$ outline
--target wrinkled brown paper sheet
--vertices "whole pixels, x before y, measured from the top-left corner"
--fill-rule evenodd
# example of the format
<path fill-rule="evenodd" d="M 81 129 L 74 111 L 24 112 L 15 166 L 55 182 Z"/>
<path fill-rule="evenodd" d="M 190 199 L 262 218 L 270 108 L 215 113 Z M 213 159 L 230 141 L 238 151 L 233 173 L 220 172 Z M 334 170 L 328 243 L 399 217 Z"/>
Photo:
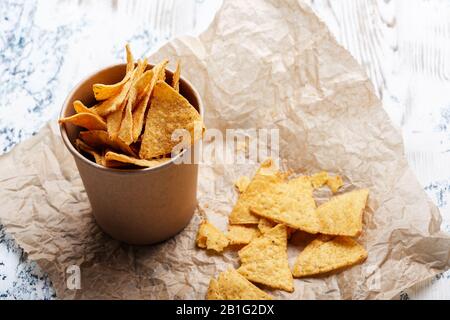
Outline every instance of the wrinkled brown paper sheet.
<path fill-rule="evenodd" d="M 324 170 L 343 175 L 346 182 L 344 190 L 365 186 L 371 190 L 369 205 L 365 215 L 365 231 L 360 239 L 370 254 L 365 263 L 333 276 L 295 280 L 295 292 L 291 294 L 280 291 L 271 292 L 279 299 L 359 299 L 392 298 L 402 290 L 447 269 L 449 265 L 450 237 L 440 232 L 440 213 L 427 197 L 409 168 L 403 154 L 402 138 L 383 110 L 365 73 L 348 52 L 338 45 L 325 26 L 306 5 L 293 1 L 226 1 L 208 30 L 198 38 L 184 38 L 173 40 L 158 51 L 150 61 L 157 61 L 161 58 L 182 59 L 183 75 L 192 81 L 203 97 L 206 108 L 206 124 L 208 128 L 278 128 L 280 132 L 280 155 L 283 167 L 308 173 Z M 0 159 L 0 217 L 8 232 L 14 236 L 18 243 L 50 276 L 59 298 L 89 298 L 204 299 L 210 278 L 231 266 L 238 267 L 239 263 L 235 251 L 229 251 L 222 255 L 212 255 L 195 247 L 195 237 L 199 220 L 205 215 L 222 230 L 226 230 L 227 217 L 237 197 L 232 183 L 242 174 L 252 175 L 257 166 L 224 165 L 219 163 L 201 166 L 199 182 L 199 209 L 188 227 L 177 236 L 161 244 L 145 247 L 131 247 L 112 240 L 100 231 L 92 217 L 88 200 L 72 157 L 63 145 L 57 126 L 53 121 L 36 136 L 18 146 Z M 82 290 L 69 290 L 66 285 L 66 269 L 71 265 L 81 265 Z M 294 243 L 289 250 L 291 265 L 300 248 Z"/>

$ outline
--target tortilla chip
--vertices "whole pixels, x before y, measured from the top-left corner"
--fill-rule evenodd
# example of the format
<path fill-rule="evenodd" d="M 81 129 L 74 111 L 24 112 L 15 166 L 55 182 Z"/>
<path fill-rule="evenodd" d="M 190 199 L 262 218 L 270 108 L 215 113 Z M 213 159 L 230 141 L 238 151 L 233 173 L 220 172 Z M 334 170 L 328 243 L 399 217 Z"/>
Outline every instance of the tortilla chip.
<path fill-rule="evenodd" d="M 247 189 L 247 188 L 251 181 L 250 180 L 247 176 L 242 176 L 238 178 L 239 179 L 235 181 L 235 186 L 241 194 L 242 193 Z"/>
<path fill-rule="evenodd" d="M 278 225 L 273 228 L 261 236 L 253 240 L 238 252 L 241 261 L 241 265 L 237 271 L 250 281 L 262 284 L 272 288 L 284 290 L 290 292 L 294 292 L 293 278 L 288 264 L 287 245 L 287 227 L 283 225 Z"/>
<path fill-rule="evenodd" d="M 273 161 L 270 159 L 263 162 L 245 191 L 240 195 L 229 217 L 230 224 L 259 224 L 259 218 L 250 212 L 250 207 L 253 206 L 260 201 L 261 194 L 265 193 L 274 186 L 284 181 L 284 177 L 274 165 Z"/>
<path fill-rule="evenodd" d="M 104 157 L 98 152 L 95 149 L 88 145 L 86 143 L 79 139 L 76 139 L 75 143 L 78 150 L 89 154 L 94 157 L 96 163 L 100 165 L 105 165 Z"/>
<path fill-rule="evenodd" d="M 287 226 L 314 234 L 318 232 L 319 228 L 319 224 L 316 212 L 316 205 L 313 196 L 313 190 L 309 178 L 303 176 L 291 180 L 287 182 L 281 182 L 274 184 L 267 188 L 257 201 L 250 206 L 251 212 L 261 217 L 280 223 L 286 224 Z"/>
<path fill-rule="evenodd" d="M 335 176 L 333 177 L 328 177 L 328 179 L 326 183 L 333 193 L 337 193 L 338 191 L 343 185 L 344 184 L 342 178 L 339 176 Z"/>
<path fill-rule="evenodd" d="M 89 130 L 105 130 L 106 128 L 106 124 L 104 120 L 99 116 L 90 112 L 85 112 L 83 113 L 78 113 L 73 115 L 69 117 L 63 118 L 59 120 L 59 123 L 71 123 L 77 126 L 85 128 Z"/>
<path fill-rule="evenodd" d="M 261 218 L 258 223 L 258 228 L 261 233 L 264 234 L 271 229 L 276 225 L 276 223 L 270 220 L 263 218 Z"/>
<path fill-rule="evenodd" d="M 138 105 L 133 112 L 133 132 L 132 134 L 134 143 L 138 140 L 142 132 L 143 127 L 144 123 L 144 118 L 148 105 L 149 100 L 157 81 L 160 80 L 164 80 L 165 76 L 165 68 L 169 60 L 165 59 L 151 70 L 151 79 L 147 86 L 144 88 L 143 95 Z"/>
<path fill-rule="evenodd" d="M 118 139 L 114 140 L 110 138 L 107 132 L 102 130 L 93 130 L 89 131 L 80 131 L 80 138 L 89 145 L 95 148 L 104 148 L 108 147 L 112 148 L 116 150 L 120 150 L 126 154 L 131 156 L 136 157 L 136 153 L 127 145 L 123 143 Z"/>
<path fill-rule="evenodd" d="M 365 249 L 355 241 L 353 239 L 346 237 L 324 237 L 322 236 L 317 239 L 312 241 L 299 255 L 295 263 L 293 271 L 294 277 L 302 277 L 322 274 L 352 266 L 362 262 L 367 258 L 367 253 Z"/>
<path fill-rule="evenodd" d="M 246 279 L 235 270 L 230 268 L 229 270 L 221 273 L 217 280 L 211 279 L 207 293 L 206 299 L 211 300 L 272 300 L 271 296 L 260 289 Z"/>
<path fill-rule="evenodd" d="M 171 160 L 170 158 L 161 158 L 157 159 L 149 160 L 140 159 L 121 154 L 111 151 L 110 151 L 105 154 L 105 165 L 108 166 L 112 161 L 113 163 L 118 162 L 126 164 L 131 164 L 142 167 L 154 167 Z"/>
<path fill-rule="evenodd" d="M 89 113 L 96 114 L 93 110 L 92 108 L 89 108 L 83 104 L 80 100 L 77 100 L 73 102 L 73 106 L 76 113 Z"/>
<path fill-rule="evenodd" d="M 322 172 L 315 174 L 311 176 L 311 183 L 315 189 L 322 187 L 323 185 L 327 183 L 328 177 L 328 173 L 322 171 Z"/>
<path fill-rule="evenodd" d="M 180 63 L 181 62 L 177 61 L 175 72 L 173 74 L 172 83 L 172 87 L 173 87 L 175 91 L 179 92 L 179 88 L 180 72 Z"/>
<path fill-rule="evenodd" d="M 229 239 L 218 229 L 213 225 L 207 221 L 203 221 L 200 226 L 198 231 L 197 238 L 197 246 L 201 248 L 205 248 L 209 250 L 213 250 L 217 252 L 221 252 L 227 247 L 229 243 Z"/>
<path fill-rule="evenodd" d="M 246 244 L 250 243 L 253 239 L 258 237 L 260 234 L 260 232 L 256 226 L 233 225 L 230 225 L 229 228 L 227 235 L 230 241 L 229 245 L 239 245 Z"/>
<path fill-rule="evenodd" d="M 349 192 L 335 197 L 320 206 L 316 210 L 320 225 L 320 233 L 330 235 L 337 235 L 354 237 L 359 235 L 362 231 L 362 222 L 363 214 L 366 204 L 369 192 L 367 188 Z"/>
<path fill-rule="evenodd" d="M 199 132 L 194 128 L 203 122 L 197 110 L 182 96 L 166 83 L 163 81 L 158 81 L 155 86 L 152 99 L 151 105 L 147 115 L 146 123 L 141 146 L 140 153 L 141 158 L 149 159 L 171 153 L 173 148 L 180 142 L 172 140 L 172 133 L 177 129 L 184 129 L 191 133 L 191 144 L 202 137 L 203 132 Z"/>
<path fill-rule="evenodd" d="M 137 94 L 137 89 L 133 87 L 130 90 L 128 100 L 122 116 L 122 120 L 120 124 L 120 128 L 118 134 L 118 138 L 126 144 L 129 145 L 133 142 L 133 129 L 132 125 L 133 125 L 132 113 L 133 105 L 135 104 L 138 93 Z"/>

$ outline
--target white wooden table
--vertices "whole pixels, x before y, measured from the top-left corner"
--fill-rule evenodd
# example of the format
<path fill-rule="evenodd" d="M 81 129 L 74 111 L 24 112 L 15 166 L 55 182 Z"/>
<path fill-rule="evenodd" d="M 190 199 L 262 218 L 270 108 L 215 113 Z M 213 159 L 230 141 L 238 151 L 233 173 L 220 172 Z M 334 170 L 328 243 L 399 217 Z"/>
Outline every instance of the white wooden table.
<path fill-rule="evenodd" d="M 182 34 L 197 34 L 206 28 L 222 0 L 58 0 L 37 0 L 33 1 L 3 0 L 0 4 L 0 48 L 0 81 L 8 84 L 0 88 L 3 99 L 0 103 L 0 152 L 5 152 L 40 128 L 46 122 L 57 115 L 65 92 L 87 71 L 120 60 L 123 43 L 129 41 L 136 52 L 148 53 L 172 37 Z M 441 210 L 443 217 L 443 229 L 450 232 L 450 1 L 444 0 L 306 0 L 328 26 L 337 39 L 364 67 L 373 82 L 377 92 L 393 121 L 403 133 L 407 158 L 422 185 Z M 27 260 L 11 238 L 0 227 L 0 298 L 53 298 L 54 294 L 48 279 L 35 264 Z M 450 273 L 448 272 L 434 279 L 400 294 L 401 299 L 450 299 Z M 20 72 L 34 67 L 30 82 L 23 86 Z M 32 64 L 53 52 L 62 53 L 43 63 L 42 70 Z M 105 53 L 100 58 L 92 52 L 94 48 L 111 48 L 110 57 Z M 44 85 L 53 89 L 54 95 L 43 96 L 39 86 Z M 12 103 L 16 106 L 14 112 L 9 111 Z M 82 47 L 83 40 L 91 50 Z M 96 31 L 94 44 L 92 35 Z"/>

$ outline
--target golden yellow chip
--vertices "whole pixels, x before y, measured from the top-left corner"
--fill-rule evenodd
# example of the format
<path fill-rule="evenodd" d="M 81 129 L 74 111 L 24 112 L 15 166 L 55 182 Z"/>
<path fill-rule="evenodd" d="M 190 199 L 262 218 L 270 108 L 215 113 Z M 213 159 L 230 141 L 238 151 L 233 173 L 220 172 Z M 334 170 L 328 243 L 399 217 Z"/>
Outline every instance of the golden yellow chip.
<path fill-rule="evenodd" d="M 362 230 L 362 219 L 368 196 L 369 191 L 366 189 L 361 189 L 336 196 L 320 206 L 316 210 L 320 225 L 320 233 L 329 235 L 358 236 Z"/>
<path fill-rule="evenodd" d="M 178 129 L 185 129 L 191 134 L 191 144 L 202 137 L 203 130 L 195 130 L 197 126 L 202 125 L 202 120 L 200 115 L 196 109 L 182 96 L 164 81 L 158 81 L 154 88 L 152 100 L 150 108 L 148 112 L 140 152 L 140 158 L 149 159 L 163 155 L 170 154 L 172 150 L 180 141 L 172 141 L 172 133 Z"/>
<path fill-rule="evenodd" d="M 336 176 L 332 177 L 328 177 L 327 183 L 326 183 L 333 193 L 336 193 L 343 185 L 344 184 L 342 178 L 339 176 Z"/>
<path fill-rule="evenodd" d="M 229 270 L 221 273 L 217 280 L 211 279 L 209 287 L 207 292 L 206 299 L 211 300 L 271 300 L 272 297 L 257 287 L 233 269 Z"/>
<path fill-rule="evenodd" d="M 227 237 L 229 238 L 231 246 L 232 245 L 239 245 L 246 244 L 250 243 L 253 239 L 258 237 L 260 234 L 260 232 L 256 226 L 234 225 L 230 225 L 228 230 Z"/>
<path fill-rule="evenodd" d="M 144 118 L 148 105 L 149 100 L 155 86 L 158 80 L 164 80 L 165 76 L 165 68 L 169 60 L 165 59 L 151 70 L 150 71 L 151 79 L 147 86 L 144 88 L 143 95 L 140 100 L 137 106 L 134 110 L 132 116 L 133 126 L 133 130 L 132 134 L 134 143 L 138 140 L 142 132 L 144 122 Z"/>
<path fill-rule="evenodd" d="M 180 63 L 181 62 L 177 61 L 176 69 L 173 75 L 172 82 L 172 86 L 175 90 L 175 91 L 179 92 L 179 88 L 180 72 Z"/>
<path fill-rule="evenodd" d="M 296 277 L 302 277 L 316 275 L 342 269 L 363 262 L 367 257 L 367 253 L 365 249 L 355 241 L 353 239 L 346 237 L 325 237 L 321 236 L 317 239 L 312 241 L 299 255 L 294 265 L 293 274 Z"/>
<path fill-rule="evenodd" d="M 95 114 L 89 112 L 85 112 L 83 113 L 78 113 L 73 115 L 69 117 L 63 118 L 59 120 L 59 123 L 71 123 L 77 126 L 79 126 L 85 128 L 89 130 L 105 130 L 106 128 L 106 124 L 104 120 L 99 116 Z"/>
<path fill-rule="evenodd" d="M 250 206 L 251 212 L 261 217 L 280 223 L 286 224 L 287 226 L 314 234 L 318 232 L 319 228 L 319 223 L 317 218 L 315 202 L 313 196 L 313 190 L 309 178 L 303 176 L 291 180 L 287 182 L 280 182 L 269 186 L 256 202 Z"/>
<path fill-rule="evenodd" d="M 278 170 L 271 159 L 269 159 L 263 162 L 245 191 L 240 195 L 229 217 L 230 224 L 259 224 L 259 218 L 250 212 L 250 207 L 253 206 L 260 201 L 261 195 L 267 192 L 275 185 L 282 183 L 286 179 Z"/>
<path fill-rule="evenodd" d="M 91 155 L 94 157 L 96 163 L 100 165 L 105 165 L 104 157 L 98 152 L 93 148 L 85 143 L 81 140 L 80 139 L 76 139 L 75 143 L 78 149 Z"/>
<path fill-rule="evenodd" d="M 120 124 L 120 128 L 118 134 L 118 138 L 126 144 L 129 145 L 133 142 L 133 126 L 132 128 L 133 123 L 132 114 L 133 106 L 135 103 L 138 95 L 137 91 L 138 90 L 134 87 L 130 89 L 129 95 L 126 106 L 123 112 L 122 120 Z"/>
<path fill-rule="evenodd" d="M 139 159 L 122 154 L 119 154 L 115 152 L 109 151 L 105 154 L 105 165 L 107 166 L 111 166 L 111 161 L 114 167 L 116 161 L 117 162 L 118 162 L 126 164 L 131 164 L 142 167 L 154 167 L 159 165 L 168 161 L 170 161 L 170 158 L 163 158 L 148 160 L 143 159 Z"/>
<path fill-rule="evenodd" d="M 238 252 L 241 261 L 241 265 L 237 271 L 250 281 L 262 284 L 272 288 L 284 290 L 290 292 L 294 292 L 293 279 L 288 263 L 287 248 L 287 228 L 283 225 L 278 225 L 273 228 L 261 236 L 253 240 Z"/>
<path fill-rule="evenodd" d="M 136 157 L 136 153 L 127 145 L 123 143 L 118 139 L 114 140 L 111 139 L 106 131 L 98 130 L 93 130 L 89 131 L 80 131 L 80 138 L 89 145 L 95 148 L 105 148 L 109 147 L 116 150 L 120 150 L 126 154 L 131 156 Z"/>
<path fill-rule="evenodd" d="M 235 181 L 235 185 L 239 192 L 242 193 L 246 190 L 251 181 L 250 181 L 249 177 L 245 176 L 241 176 Z"/>
<path fill-rule="evenodd" d="M 220 230 L 210 223 L 206 221 L 203 221 L 200 226 L 198 231 L 197 238 L 197 246 L 201 248 L 205 248 L 209 250 L 213 250 L 217 252 L 221 252 L 229 245 L 229 240 Z"/>
<path fill-rule="evenodd" d="M 261 218 L 258 223 L 258 227 L 259 231 L 263 234 L 267 232 L 269 230 L 273 228 L 276 224 L 276 223 L 270 220 L 263 218 Z"/>
<path fill-rule="evenodd" d="M 126 47 L 127 61 L 126 73 L 124 77 L 120 82 L 113 84 L 108 85 L 102 84 L 94 84 L 93 87 L 94 96 L 97 101 L 104 100 L 108 99 L 118 94 L 121 90 L 124 85 L 129 79 L 134 68 L 134 59 L 131 52 L 129 45 L 127 43 Z"/>
<path fill-rule="evenodd" d="M 90 113 L 95 114 L 95 113 L 92 108 L 89 108 L 84 105 L 81 101 L 77 100 L 73 102 L 73 106 L 76 113 Z"/>
<path fill-rule="evenodd" d="M 313 187 L 317 189 L 318 188 L 322 187 L 327 182 L 328 178 L 328 173 L 326 172 L 321 172 L 311 176 L 311 183 Z"/>

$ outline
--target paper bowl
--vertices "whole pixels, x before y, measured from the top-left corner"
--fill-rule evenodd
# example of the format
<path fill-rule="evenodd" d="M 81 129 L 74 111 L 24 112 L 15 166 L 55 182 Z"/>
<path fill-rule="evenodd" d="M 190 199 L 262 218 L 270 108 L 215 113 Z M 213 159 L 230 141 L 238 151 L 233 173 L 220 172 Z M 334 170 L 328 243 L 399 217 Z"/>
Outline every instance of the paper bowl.
<path fill-rule="evenodd" d="M 80 131 L 79 127 L 67 123 L 60 125 L 61 136 L 66 146 L 74 158 L 88 196 L 95 219 L 101 229 L 115 239 L 131 244 L 142 245 L 157 243 L 167 239 L 184 229 L 193 216 L 197 202 L 196 198 L 198 170 L 198 164 L 176 164 L 173 159 L 156 167 L 139 169 L 119 169 L 107 168 L 97 164 L 86 157 L 78 151 L 74 145 Z M 66 117 L 74 114 L 73 104 L 74 100 L 80 100 L 88 106 L 96 102 L 91 88 L 94 83 L 112 84 L 121 80 L 125 74 L 126 64 L 118 64 L 103 69 L 91 75 L 79 83 L 68 96 L 63 105 L 60 117 Z M 180 92 L 199 112 L 203 116 L 203 108 L 201 98 L 193 86 L 186 79 L 180 78 Z M 172 72 L 166 69 L 166 76 L 170 83 Z"/>

